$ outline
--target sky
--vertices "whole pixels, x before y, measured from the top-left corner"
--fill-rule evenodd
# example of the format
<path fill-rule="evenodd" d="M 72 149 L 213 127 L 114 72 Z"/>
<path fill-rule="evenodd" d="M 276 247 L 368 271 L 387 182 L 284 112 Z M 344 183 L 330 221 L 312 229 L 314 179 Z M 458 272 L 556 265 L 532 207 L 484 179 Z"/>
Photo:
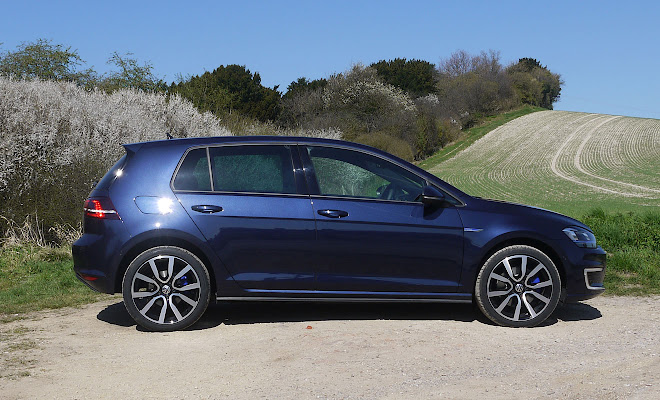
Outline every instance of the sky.
<path fill-rule="evenodd" d="M 179 76 L 195 75 L 229 64 L 245 65 L 250 71 L 260 73 L 263 85 L 285 91 L 288 84 L 300 77 L 325 78 L 348 69 L 355 63 L 367 64 L 396 58 L 421 59 L 437 64 L 459 49 L 475 54 L 490 50 L 499 51 L 502 63 L 507 65 L 523 57 L 535 58 L 565 81 L 556 109 L 660 119 L 660 1 L 419 1 L 415 0 L 345 1 L 183 1 L 16 1 L 0 0 L 0 51 L 14 50 L 21 43 L 43 38 L 71 47 L 98 72 L 108 71 L 107 59 L 115 52 L 131 52 L 140 62 L 151 61 L 156 75 L 171 83 Z"/>

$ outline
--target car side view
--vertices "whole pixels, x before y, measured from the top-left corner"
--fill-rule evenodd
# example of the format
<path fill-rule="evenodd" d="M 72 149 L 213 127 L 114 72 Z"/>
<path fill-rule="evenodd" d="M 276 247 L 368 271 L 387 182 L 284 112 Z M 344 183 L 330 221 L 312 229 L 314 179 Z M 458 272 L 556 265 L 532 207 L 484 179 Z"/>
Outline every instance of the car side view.
<path fill-rule="evenodd" d="M 602 294 L 606 256 L 589 228 L 577 220 L 543 209 L 471 197 L 433 175 L 401 159 L 365 145 L 326 139 L 279 137 L 218 137 L 156 141 L 124 145 L 126 153 L 93 189 L 84 205 L 84 234 L 72 247 L 76 277 L 93 289 L 105 293 L 123 293 L 125 307 L 138 324 L 150 330 L 165 331 L 187 328 L 200 318 L 211 301 L 248 300 L 329 301 L 405 301 L 476 302 L 480 310 L 496 324 L 514 327 L 537 326 L 552 314 L 559 302 L 576 302 Z"/>

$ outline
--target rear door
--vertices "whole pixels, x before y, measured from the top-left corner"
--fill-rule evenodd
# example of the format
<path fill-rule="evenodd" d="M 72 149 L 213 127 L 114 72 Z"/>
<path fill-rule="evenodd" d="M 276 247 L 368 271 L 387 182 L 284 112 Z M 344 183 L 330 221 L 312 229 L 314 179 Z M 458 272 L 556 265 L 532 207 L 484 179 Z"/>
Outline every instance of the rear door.
<path fill-rule="evenodd" d="M 315 239 L 315 224 L 309 196 L 305 194 L 306 188 L 298 156 L 292 158 L 291 145 L 277 145 L 255 144 L 251 145 L 229 145 L 214 147 L 206 147 L 190 150 L 181 164 L 173 181 L 173 188 L 177 197 L 238 284 L 244 288 L 257 291 L 307 289 L 312 287 L 314 280 L 314 272 L 309 249 L 313 247 Z"/>
<path fill-rule="evenodd" d="M 350 149 L 324 146 L 305 146 L 300 149 L 308 176 L 317 228 L 317 288 L 324 291 L 399 293 L 448 293 L 457 291 L 461 271 L 463 250 L 463 226 L 455 207 L 427 208 L 417 199 L 426 183 L 423 178 L 392 162 L 376 155 Z"/>

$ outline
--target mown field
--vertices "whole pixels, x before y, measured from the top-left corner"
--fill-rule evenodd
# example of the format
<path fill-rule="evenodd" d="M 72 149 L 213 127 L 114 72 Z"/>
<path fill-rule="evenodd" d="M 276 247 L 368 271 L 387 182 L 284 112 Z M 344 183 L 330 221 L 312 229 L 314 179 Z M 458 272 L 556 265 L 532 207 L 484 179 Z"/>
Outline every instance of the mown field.
<path fill-rule="evenodd" d="M 660 120 L 558 111 L 542 111 L 523 116 L 495 129 L 452 158 L 433 166 L 428 170 L 472 195 L 535 205 L 574 216 L 580 216 L 597 206 L 608 211 L 656 211 L 660 205 Z"/>

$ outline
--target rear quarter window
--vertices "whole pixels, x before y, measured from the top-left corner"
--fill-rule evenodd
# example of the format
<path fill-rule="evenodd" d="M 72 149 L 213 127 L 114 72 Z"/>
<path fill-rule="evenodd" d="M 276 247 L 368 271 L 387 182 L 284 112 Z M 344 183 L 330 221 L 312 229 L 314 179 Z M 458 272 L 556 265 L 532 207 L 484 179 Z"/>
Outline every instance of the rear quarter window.
<path fill-rule="evenodd" d="M 189 151 L 180 166 L 173 182 L 173 187 L 175 190 L 196 191 L 211 191 L 211 182 L 206 148 L 200 148 Z"/>

